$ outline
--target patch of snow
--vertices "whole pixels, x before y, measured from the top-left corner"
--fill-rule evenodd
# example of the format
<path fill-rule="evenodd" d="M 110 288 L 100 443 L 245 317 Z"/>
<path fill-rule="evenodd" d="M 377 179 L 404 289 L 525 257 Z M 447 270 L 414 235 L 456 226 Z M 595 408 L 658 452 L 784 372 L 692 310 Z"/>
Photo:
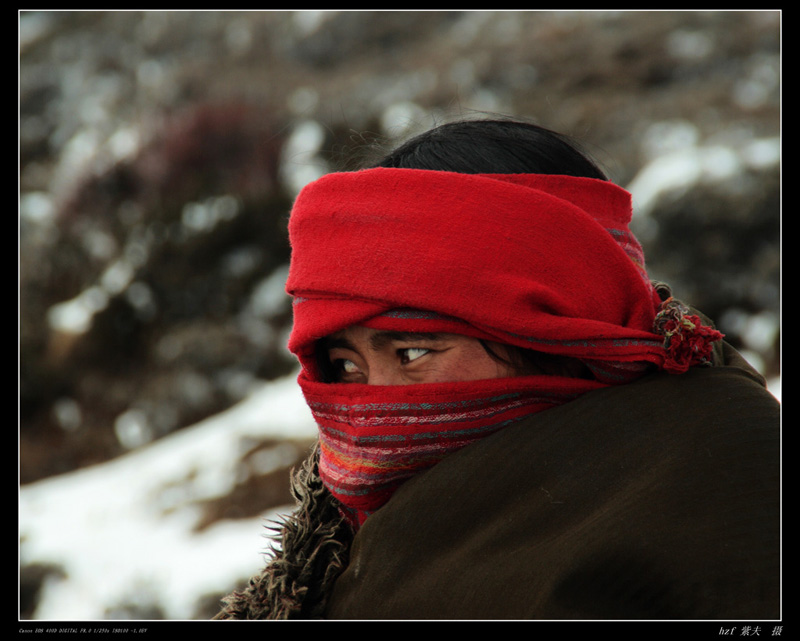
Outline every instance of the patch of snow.
<path fill-rule="evenodd" d="M 143 600 L 157 605 L 169 620 L 188 619 L 203 595 L 216 594 L 257 573 L 263 565 L 262 552 L 269 550 L 264 521 L 289 512 L 290 506 L 249 519 L 219 522 L 199 533 L 193 531 L 200 515 L 196 501 L 225 495 L 235 482 L 239 458 L 245 446 L 256 438 L 315 438 L 316 427 L 293 375 L 265 385 L 231 409 L 107 463 L 21 487 L 19 496 L 20 552 L 22 564 L 37 563 L 62 566 L 66 577 L 46 580 L 34 618 L 42 620 L 101 620 L 121 604 Z"/>
<path fill-rule="evenodd" d="M 647 216 L 661 197 L 666 194 L 685 191 L 701 183 L 718 183 L 736 176 L 748 167 L 763 168 L 777 164 L 780 159 L 780 141 L 775 138 L 752 140 L 742 146 L 714 144 L 705 145 L 697 144 L 685 130 L 684 144 L 668 144 L 662 153 L 649 149 L 644 150 L 645 155 L 654 154 L 626 187 L 633 195 L 635 215 L 639 217 Z"/>

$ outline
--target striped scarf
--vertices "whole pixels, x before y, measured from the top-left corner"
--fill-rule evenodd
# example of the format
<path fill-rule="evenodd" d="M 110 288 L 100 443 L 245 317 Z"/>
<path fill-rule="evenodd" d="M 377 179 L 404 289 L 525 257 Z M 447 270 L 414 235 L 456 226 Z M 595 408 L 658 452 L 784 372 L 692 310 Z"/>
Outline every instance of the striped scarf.
<path fill-rule="evenodd" d="M 403 386 L 374 386 L 358 384 L 327 384 L 300 378 L 300 385 L 320 431 L 320 477 L 325 485 L 344 507 L 348 519 L 356 529 L 373 512 L 385 503 L 402 483 L 439 462 L 450 453 L 487 436 L 532 414 L 567 402 L 590 390 L 605 387 L 601 383 L 584 380 L 537 376 Z"/>
<path fill-rule="evenodd" d="M 563 176 L 521 175 L 471 175 L 432 171 L 384 168 L 327 175 L 304 188 L 295 202 L 289 224 L 292 258 L 287 288 L 294 301 L 294 324 L 288 345 L 303 366 L 298 380 L 320 428 L 320 474 L 327 487 L 345 505 L 355 526 L 386 501 L 399 484 L 442 459 L 447 454 L 528 415 L 563 403 L 594 389 L 633 381 L 654 368 L 677 373 L 708 359 L 712 342 L 722 337 L 673 301 L 663 304 L 646 271 L 641 246 L 630 231 L 631 201 L 629 193 L 607 181 Z M 450 332 L 581 360 L 594 374 L 596 381 L 551 377 L 533 377 L 390 387 L 322 383 L 315 355 L 319 339 L 353 325 L 417 332 Z"/>

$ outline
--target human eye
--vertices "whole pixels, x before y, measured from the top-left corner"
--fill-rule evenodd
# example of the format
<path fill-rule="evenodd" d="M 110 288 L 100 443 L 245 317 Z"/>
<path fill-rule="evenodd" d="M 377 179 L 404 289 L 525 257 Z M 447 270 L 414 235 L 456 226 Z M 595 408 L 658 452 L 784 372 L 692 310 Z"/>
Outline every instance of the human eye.
<path fill-rule="evenodd" d="M 356 363 L 350 359 L 342 358 L 337 359 L 333 359 L 332 364 L 337 375 L 337 379 L 343 382 L 354 379 L 360 375 L 361 371 Z"/>
<path fill-rule="evenodd" d="M 358 373 L 359 370 L 356 364 L 352 361 L 348 359 L 338 359 L 336 362 L 337 368 L 344 373 L 353 374 Z"/>
<path fill-rule="evenodd" d="M 402 364 L 407 364 L 412 362 L 431 352 L 430 349 L 418 347 L 413 347 L 409 348 L 404 348 L 397 350 Z"/>

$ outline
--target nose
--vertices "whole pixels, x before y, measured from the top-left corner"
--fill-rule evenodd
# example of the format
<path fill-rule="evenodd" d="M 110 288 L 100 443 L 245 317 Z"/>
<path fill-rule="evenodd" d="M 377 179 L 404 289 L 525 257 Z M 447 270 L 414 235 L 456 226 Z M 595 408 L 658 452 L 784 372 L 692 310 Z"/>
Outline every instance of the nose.
<path fill-rule="evenodd" d="M 367 379 L 367 384 L 379 386 L 398 385 L 404 384 L 402 374 L 395 368 L 388 366 L 374 365 L 369 368 Z"/>

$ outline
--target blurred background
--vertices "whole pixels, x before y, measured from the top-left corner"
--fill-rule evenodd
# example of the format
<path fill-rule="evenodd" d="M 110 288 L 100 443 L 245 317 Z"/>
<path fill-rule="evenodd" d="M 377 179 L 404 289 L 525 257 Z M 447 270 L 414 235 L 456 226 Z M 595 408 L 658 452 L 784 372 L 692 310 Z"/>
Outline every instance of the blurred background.
<path fill-rule="evenodd" d="M 645 247 L 651 277 L 670 282 L 677 296 L 702 309 L 769 380 L 771 391 L 780 397 L 780 11 L 450 11 L 236 11 L 23 12 L 19 14 L 20 281 L 19 364 L 20 610 L 21 619 L 204 619 L 215 614 L 219 598 L 261 569 L 265 521 L 290 508 L 287 473 L 305 454 L 315 432 L 294 384 L 295 366 L 284 347 L 292 316 L 283 289 L 289 254 L 285 227 L 292 200 L 303 184 L 329 171 L 351 168 L 401 139 L 449 120 L 496 114 L 521 117 L 574 137 L 635 200 L 634 229 Z"/>

